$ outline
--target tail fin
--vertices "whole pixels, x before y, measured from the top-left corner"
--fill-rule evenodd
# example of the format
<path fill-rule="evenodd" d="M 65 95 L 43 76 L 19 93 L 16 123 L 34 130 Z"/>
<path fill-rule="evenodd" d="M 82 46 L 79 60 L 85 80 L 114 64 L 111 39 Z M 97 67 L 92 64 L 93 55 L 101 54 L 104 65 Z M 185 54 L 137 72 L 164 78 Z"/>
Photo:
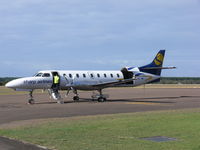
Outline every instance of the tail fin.
<path fill-rule="evenodd" d="M 160 77 L 161 73 L 161 72 L 163 64 L 165 54 L 165 50 L 160 50 L 154 59 L 150 64 L 140 67 L 139 68 L 140 71 L 143 72 L 150 73 L 155 75 L 159 75 Z"/>

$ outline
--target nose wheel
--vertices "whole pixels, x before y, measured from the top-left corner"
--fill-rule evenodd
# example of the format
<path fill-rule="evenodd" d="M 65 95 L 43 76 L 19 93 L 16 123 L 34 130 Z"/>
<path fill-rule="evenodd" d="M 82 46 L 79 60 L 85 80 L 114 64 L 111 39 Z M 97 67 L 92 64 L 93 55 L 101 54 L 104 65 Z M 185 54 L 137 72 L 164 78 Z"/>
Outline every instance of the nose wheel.
<path fill-rule="evenodd" d="M 35 100 L 33 98 L 33 91 L 30 91 L 29 93 L 29 97 L 30 97 L 28 101 L 28 104 L 34 104 L 35 102 Z"/>

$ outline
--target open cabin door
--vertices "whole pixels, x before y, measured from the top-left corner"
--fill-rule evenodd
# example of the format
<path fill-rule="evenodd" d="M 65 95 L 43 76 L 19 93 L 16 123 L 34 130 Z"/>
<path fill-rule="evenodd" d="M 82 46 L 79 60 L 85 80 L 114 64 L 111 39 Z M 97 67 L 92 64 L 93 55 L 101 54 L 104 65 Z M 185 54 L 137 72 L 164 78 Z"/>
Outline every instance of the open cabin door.
<path fill-rule="evenodd" d="M 57 75 L 59 77 L 59 81 L 58 85 L 60 86 L 61 77 L 58 72 L 54 71 L 56 72 L 51 72 L 52 74 L 52 79 L 53 77 L 52 82 L 53 80 L 52 85 L 52 89 L 55 85 L 55 76 Z"/>
<path fill-rule="evenodd" d="M 121 71 L 124 77 L 124 79 L 130 79 L 134 77 L 134 73 L 130 71 L 127 70 L 127 68 L 122 68 Z M 134 84 L 134 79 L 133 81 L 132 81 L 124 84 Z"/>

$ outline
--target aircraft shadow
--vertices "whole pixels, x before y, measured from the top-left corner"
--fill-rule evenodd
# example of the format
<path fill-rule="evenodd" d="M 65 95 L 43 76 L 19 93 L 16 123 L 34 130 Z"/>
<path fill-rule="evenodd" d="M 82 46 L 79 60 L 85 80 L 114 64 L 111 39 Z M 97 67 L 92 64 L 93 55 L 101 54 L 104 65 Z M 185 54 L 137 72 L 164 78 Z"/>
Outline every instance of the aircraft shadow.
<path fill-rule="evenodd" d="M 112 102 L 138 102 L 153 103 L 159 103 L 163 104 L 168 103 L 176 103 L 178 102 L 170 101 L 169 100 L 184 98 L 200 98 L 200 96 L 178 96 L 176 97 L 153 97 L 141 98 L 125 99 L 116 99 L 118 100 L 114 99 L 110 99 L 107 101 Z M 160 101 L 157 101 L 158 100 Z"/>
<path fill-rule="evenodd" d="M 178 96 L 176 97 L 154 97 L 140 98 L 124 99 L 108 99 L 107 102 L 138 102 L 153 103 L 168 104 L 172 103 L 176 103 L 178 102 L 170 101 L 169 100 L 184 98 L 200 98 L 200 96 Z M 93 102 L 97 102 L 97 100 L 95 100 L 88 98 L 79 98 L 81 99 L 77 102 L 71 101 L 73 100 L 69 101 L 64 101 L 64 104 L 77 103 L 84 103 Z M 51 101 L 53 102 L 37 102 L 34 104 L 54 104 L 58 103 L 55 101 Z"/>

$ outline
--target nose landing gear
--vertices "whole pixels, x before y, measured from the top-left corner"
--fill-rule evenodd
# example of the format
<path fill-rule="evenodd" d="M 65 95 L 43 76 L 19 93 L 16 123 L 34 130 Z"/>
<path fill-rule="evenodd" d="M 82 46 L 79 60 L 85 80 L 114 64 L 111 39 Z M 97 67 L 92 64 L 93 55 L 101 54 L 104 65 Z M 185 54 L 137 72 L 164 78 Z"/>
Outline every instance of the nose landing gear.
<path fill-rule="evenodd" d="M 33 98 L 33 90 L 29 92 L 29 97 L 30 97 L 28 101 L 28 104 L 34 104 L 35 102 L 35 100 Z"/>

